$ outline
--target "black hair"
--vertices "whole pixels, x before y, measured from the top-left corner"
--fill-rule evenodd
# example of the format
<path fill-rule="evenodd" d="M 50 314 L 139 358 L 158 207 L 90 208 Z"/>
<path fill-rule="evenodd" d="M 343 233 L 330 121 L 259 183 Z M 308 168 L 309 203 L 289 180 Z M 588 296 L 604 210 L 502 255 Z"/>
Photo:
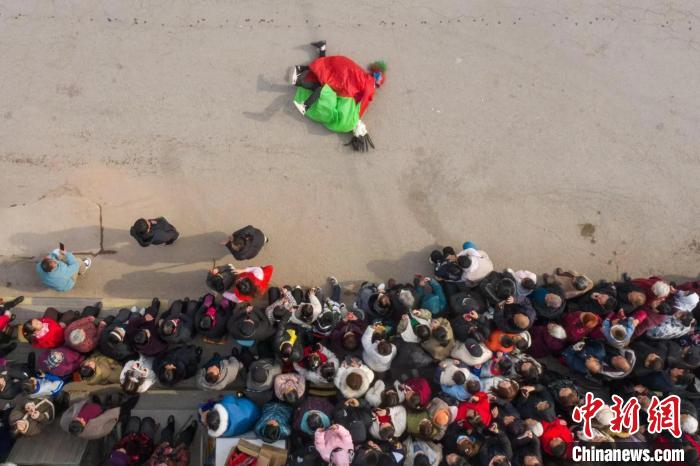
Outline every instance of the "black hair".
<path fill-rule="evenodd" d="M 510 336 L 503 334 L 500 339 L 500 343 L 503 347 L 508 348 L 512 347 L 514 344 L 513 340 Z"/>
<path fill-rule="evenodd" d="M 278 440 L 280 433 L 280 428 L 276 425 L 266 424 L 263 428 L 261 433 L 262 433 L 263 438 L 268 439 L 274 441 Z"/>
<path fill-rule="evenodd" d="M 171 369 L 164 369 L 162 376 L 163 379 L 162 382 L 167 385 L 172 385 L 176 382 L 175 377 L 175 371 Z"/>
<path fill-rule="evenodd" d="M 520 285 L 525 289 L 528 290 L 533 290 L 536 286 L 536 284 L 534 280 L 528 277 L 521 279 Z"/>
<path fill-rule="evenodd" d="M 35 338 L 33 334 L 34 331 L 31 325 L 31 321 L 34 319 L 30 319 L 23 324 L 22 329 L 24 335 L 27 340 L 31 343 L 35 340 Z"/>
<path fill-rule="evenodd" d="M 69 422 L 68 429 L 69 433 L 73 435 L 77 435 L 83 432 L 85 426 L 79 421 L 79 420 L 75 419 Z"/>
<path fill-rule="evenodd" d="M 372 448 L 367 448 L 365 451 L 364 459 L 366 464 L 367 464 L 371 466 L 376 466 L 379 462 L 380 456 L 379 452 Z"/>
<path fill-rule="evenodd" d="M 145 329 L 140 329 L 134 336 L 134 342 L 138 345 L 143 345 L 147 344 L 149 340 L 148 331 Z"/>
<path fill-rule="evenodd" d="M 421 402 L 421 398 L 419 394 L 414 392 L 406 399 L 407 404 L 412 408 L 416 410 L 420 408 L 422 403 Z"/>
<path fill-rule="evenodd" d="M 287 313 L 287 309 L 283 306 L 279 305 L 274 307 L 273 312 L 273 318 L 276 320 L 281 320 Z"/>
<path fill-rule="evenodd" d="M 253 321 L 248 319 L 245 319 L 238 322 L 238 329 L 244 337 L 248 337 L 252 336 L 255 332 L 255 325 Z"/>
<path fill-rule="evenodd" d="M 293 350 L 293 346 L 290 342 L 286 341 L 288 342 L 283 342 L 280 347 L 280 353 L 283 358 L 289 358 L 292 354 Z"/>
<path fill-rule="evenodd" d="M 144 218 L 139 218 L 134 224 L 133 226 L 133 230 L 136 235 L 143 235 L 148 232 L 148 223 Z"/>
<path fill-rule="evenodd" d="M 259 384 L 266 382 L 268 377 L 268 372 L 263 366 L 257 365 L 251 369 L 251 377 L 253 381 Z"/>
<path fill-rule="evenodd" d="M 383 340 L 378 343 L 377 347 L 377 351 L 380 355 L 385 356 L 389 356 L 392 352 L 392 344 L 385 340 Z"/>
<path fill-rule="evenodd" d="M 163 323 L 162 327 L 162 331 L 165 336 L 170 336 L 174 334 L 175 332 L 176 327 L 175 323 L 171 320 L 167 320 Z"/>
<path fill-rule="evenodd" d="M 236 288 L 241 294 L 249 296 L 255 296 L 257 293 L 257 288 L 254 283 L 248 277 L 241 279 L 237 280 L 235 284 Z"/>
<path fill-rule="evenodd" d="M 92 377 L 95 373 L 95 369 L 87 365 L 81 365 L 79 369 L 79 371 L 80 377 L 84 379 Z"/>
<path fill-rule="evenodd" d="M 520 338 L 515 341 L 515 346 L 518 350 L 523 351 L 527 350 L 529 348 L 529 344 L 527 340 L 524 338 Z"/>
<path fill-rule="evenodd" d="M 394 436 L 395 432 L 395 428 L 391 425 L 386 425 L 388 426 L 381 427 L 379 430 L 379 435 L 381 439 L 386 440 L 387 440 Z"/>
<path fill-rule="evenodd" d="M 462 255 L 457 257 L 457 263 L 462 269 L 470 267 L 472 262 L 470 257 L 466 255 Z"/>
<path fill-rule="evenodd" d="M 430 438 L 432 434 L 433 430 L 433 426 L 431 422 L 427 419 L 425 419 L 419 423 L 419 433 L 422 437 L 426 438 Z M 429 421 L 427 422 L 422 422 L 424 421 Z"/>
<path fill-rule="evenodd" d="M 307 425 L 310 429 L 315 431 L 316 429 L 324 427 L 323 426 L 323 421 L 321 417 L 318 413 L 314 412 L 311 412 L 307 418 Z"/>
<path fill-rule="evenodd" d="M 204 330 L 208 330 L 212 328 L 213 322 L 213 318 L 209 315 L 205 315 L 200 319 L 199 326 L 200 328 Z"/>
<path fill-rule="evenodd" d="M 209 278 L 209 286 L 215 291 L 219 293 L 223 293 L 225 290 L 226 292 L 224 280 L 222 276 L 217 274 L 218 275 L 211 275 Z"/>
<path fill-rule="evenodd" d="M 429 339 L 431 335 L 430 327 L 429 326 L 424 324 L 420 324 L 414 328 L 414 332 L 417 337 L 422 341 L 425 341 Z"/>
<path fill-rule="evenodd" d="M 320 371 L 321 376 L 326 379 L 329 380 L 333 378 L 336 372 L 335 366 L 331 363 L 327 363 L 323 365 L 322 364 Z"/>
<path fill-rule="evenodd" d="M 216 383 L 219 379 L 219 375 L 214 374 L 210 372 L 208 371 L 209 370 L 205 371 L 205 378 L 206 382 L 212 384 Z"/>
<path fill-rule="evenodd" d="M 446 346 L 448 343 L 448 333 L 446 328 L 442 326 L 439 326 L 432 331 L 432 335 L 441 345 Z"/>
<path fill-rule="evenodd" d="M 221 420 L 218 411 L 213 409 L 207 412 L 206 421 L 207 427 L 211 430 L 215 431 L 219 428 Z"/>
<path fill-rule="evenodd" d="M 301 320 L 307 323 L 311 322 L 313 319 L 313 307 L 311 304 L 307 303 L 302 303 L 299 308 L 299 312 Z"/>
<path fill-rule="evenodd" d="M 555 445 L 550 445 L 551 450 L 554 457 L 560 458 L 564 457 L 564 456 L 566 452 L 566 444 L 563 440 L 562 442 Z"/>
<path fill-rule="evenodd" d="M 129 370 L 126 374 L 125 380 L 120 384 L 123 391 L 129 394 L 133 394 L 137 393 L 138 389 L 141 385 L 138 378 L 137 380 L 134 370 Z"/>
<path fill-rule="evenodd" d="M 457 385 L 464 385 L 466 382 L 466 378 L 465 374 L 461 371 L 457 370 L 459 371 L 455 371 L 452 377 L 453 382 Z"/>
<path fill-rule="evenodd" d="M 499 369 L 503 372 L 507 372 L 511 369 L 513 364 L 511 359 L 509 358 L 503 358 L 499 360 L 498 359 L 497 365 Z"/>
<path fill-rule="evenodd" d="M 399 405 L 400 402 L 399 397 L 397 392 L 393 390 L 385 390 L 381 395 L 382 405 L 385 407 L 391 407 Z"/>
<path fill-rule="evenodd" d="M 466 382 L 465 386 L 467 390 L 470 394 L 475 394 L 479 392 L 481 390 L 480 381 L 474 378 L 470 379 Z"/>
<path fill-rule="evenodd" d="M 53 269 L 52 262 L 54 262 L 54 260 L 49 258 L 44 258 L 41 262 L 41 267 L 44 272 L 51 272 Z"/>
<path fill-rule="evenodd" d="M 608 295 L 608 298 L 603 305 L 604 310 L 608 312 L 611 312 L 616 310 L 618 306 L 618 303 L 616 298 L 612 296 Z"/>
<path fill-rule="evenodd" d="M 423 454 L 415 456 L 414 461 L 414 466 L 431 466 L 431 463 L 429 459 L 426 455 Z"/>

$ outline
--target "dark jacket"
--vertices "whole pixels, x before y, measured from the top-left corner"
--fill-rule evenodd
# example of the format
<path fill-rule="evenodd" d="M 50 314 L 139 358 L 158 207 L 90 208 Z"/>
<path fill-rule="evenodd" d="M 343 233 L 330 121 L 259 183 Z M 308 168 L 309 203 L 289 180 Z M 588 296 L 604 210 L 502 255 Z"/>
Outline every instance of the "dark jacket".
<path fill-rule="evenodd" d="M 464 341 L 470 338 L 482 342 L 486 340 L 490 333 L 489 322 L 487 318 L 484 314 L 479 314 L 476 319 L 469 318 L 468 320 L 464 319 L 467 314 L 460 314 L 453 318 L 450 322 L 456 339 L 460 341 Z"/>
<path fill-rule="evenodd" d="M 145 356 L 155 356 L 165 351 L 168 347 L 168 343 L 162 340 L 159 335 L 158 330 L 156 317 L 158 311 L 150 307 L 146 311 L 146 315 L 150 315 L 154 318 L 148 321 L 144 316 L 134 313 L 129 319 L 126 328 L 126 339 L 133 350 Z M 137 344 L 134 337 L 142 330 L 148 330 L 150 334 L 148 341 L 144 344 Z"/>
<path fill-rule="evenodd" d="M 151 225 L 151 231 L 143 235 L 137 235 L 132 227 L 130 231 L 131 236 L 135 238 L 141 247 L 146 247 L 150 245 L 171 244 L 179 237 L 178 231 L 163 217 L 159 217 L 155 219 L 148 220 Z"/>
<path fill-rule="evenodd" d="M 373 421 L 372 416 L 368 407 L 358 406 L 359 407 L 347 406 L 340 402 L 336 407 L 333 413 L 333 422 L 345 426 L 352 436 L 353 444 L 358 445 L 365 442 L 367 439 L 368 430 Z"/>
<path fill-rule="evenodd" d="M 508 459 L 512 458 L 512 449 L 510 441 L 507 436 L 503 431 L 499 430 L 498 434 L 494 434 L 489 431 L 485 431 L 482 444 L 478 454 L 479 464 L 488 465 L 494 456 L 503 455 Z"/>
<path fill-rule="evenodd" d="M 515 296 L 516 288 L 516 280 L 509 272 L 499 272 L 493 271 L 478 283 L 478 287 L 481 293 L 489 304 L 494 307 L 504 300 L 509 296 Z M 499 296 L 499 293 L 504 293 L 508 291 L 507 295 Z"/>
<path fill-rule="evenodd" d="M 368 324 L 363 320 L 355 320 L 353 321 L 344 321 L 334 328 L 329 337 L 330 348 L 338 357 L 341 360 L 348 356 L 355 356 L 361 358 L 363 349 L 361 343 L 361 339 Z M 357 340 L 357 347 L 354 351 L 349 351 L 344 348 L 342 344 L 342 337 L 347 333 L 353 333 Z"/>
<path fill-rule="evenodd" d="M 214 296 L 209 294 L 204 297 L 201 305 L 194 314 L 194 327 L 197 333 L 207 338 L 218 340 L 222 338 L 226 333 L 227 322 L 235 307 L 233 303 L 223 298 L 217 303 L 215 303 Z M 208 314 L 213 318 L 213 325 L 209 329 L 204 329 L 200 324 L 203 317 Z"/>
<path fill-rule="evenodd" d="M 617 290 L 614 284 L 605 282 L 602 282 L 584 295 L 576 300 L 570 302 L 570 308 L 588 312 L 593 312 L 600 316 L 604 316 L 610 312 L 610 309 L 616 310 L 620 307 L 616 306 L 606 309 L 601 305 L 592 297 L 593 293 L 605 294 L 617 304 Z"/>
<path fill-rule="evenodd" d="M 649 355 L 649 354 L 654 353 L 658 355 L 664 363 L 665 368 L 668 352 L 668 347 L 663 341 L 650 343 L 642 340 L 636 340 L 631 343 L 630 348 L 635 351 L 636 358 L 635 365 L 633 369 L 632 374 L 637 377 L 646 376 L 657 372 L 645 366 L 645 361 Z"/>
<path fill-rule="evenodd" d="M 238 239 L 244 241 L 242 249 L 236 250 L 232 247 L 232 243 L 227 243 L 226 246 L 234 257 L 235 259 L 240 261 L 253 259 L 257 255 L 264 245 L 266 240 L 265 236 L 262 231 L 250 225 L 249 225 L 233 233 L 234 240 Z"/>
<path fill-rule="evenodd" d="M 234 338 L 240 340 L 249 340 L 262 341 L 272 337 L 275 333 L 275 328 L 270 322 L 264 310 L 256 308 L 249 314 L 242 308 L 235 312 L 228 320 L 227 325 L 228 333 Z M 239 323 L 249 317 L 254 323 L 254 331 L 252 335 L 248 336 L 243 335 L 239 328 Z"/>
<path fill-rule="evenodd" d="M 549 284 L 534 289 L 532 293 L 528 297 L 534 308 L 538 317 L 545 319 L 554 320 L 558 319 L 563 312 L 566 306 L 566 302 L 565 293 L 561 286 L 554 284 Z M 553 294 L 559 296 L 561 299 L 561 304 L 556 308 L 548 307 L 545 302 L 545 296 L 548 294 Z"/>
<path fill-rule="evenodd" d="M 9 362 L 0 370 L 0 379 L 4 379 L 5 385 L 4 389 L 0 392 L 0 399 L 9 400 L 13 399 L 22 392 L 22 383 L 34 375 L 34 369 L 29 364 Z"/>
<path fill-rule="evenodd" d="M 195 320 L 195 314 L 199 306 L 198 301 L 191 301 L 187 298 L 184 300 L 177 300 L 173 302 L 168 310 L 161 315 L 157 326 L 160 338 L 164 341 L 171 344 L 181 344 L 188 343 L 194 338 L 195 332 L 194 324 Z M 166 335 L 163 329 L 165 323 L 170 321 L 175 324 L 175 329 L 174 333 L 170 335 Z"/>
<path fill-rule="evenodd" d="M 536 314 L 534 309 L 526 302 L 520 304 L 516 303 L 504 306 L 495 310 L 493 320 L 498 328 L 507 333 L 519 333 L 528 329 L 521 329 L 514 324 L 513 318 L 517 313 L 521 313 L 527 315 L 530 321 L 530 326 L 535 323 Z"/>
<path fill-rule="evenodd" d="M 536 385 L 534 391 L 530 392 L 527 398 L 521 395 L 516 400 L 515 405 L 523 419 L 531 418 L 540 421 L 552 421 L 556 418 L 555 407 L 555 402 L 551 394 L 544 385 Z M 543 411 L 538 411 L 536 407 L 537 404 L 544 401 L 549 403 L 549 408 Z"/>
<path fill-rule="evenodd" d="M 124 362 L 128 360 L 137 359 L 136 353 L 131 348 L 126 339 L 117 343 L 109 340 L 110 333 L 118 327 L 126 329 L 126 324 L 121 322 L 115 321 L 104 329 L 100 336 L 98 344 L 99 352 L 117 361 Z"/>
<path fill-rule="evenodd" d="M 302 329 L 295 325 L 284 322 L 278 322 L 274 338 L 274 349 L 276 354 L 281 358 L 280 349 L 284 343 L 288 342 L 292 344 L 292 354 L 285 360 L 293 362 L 298 362 L 304 359 L 304 348 L 303 341 L 304 333 Z M 288 316 L 286 320 L 288 321 Z"/>
<path fill-rule="evenodd" d="M 201 359 L 201 348 L 193 345 L 181 346 L 169 350 L 155 358 L 153 366 L 154 371 L 158 377 L 160 382 L 166 385 L 173 385 L 181 381 L 196 376 Z M 164 378 L 165 366 L 172 364 L 176 367 L 173 380 L 169 382 Z"/>

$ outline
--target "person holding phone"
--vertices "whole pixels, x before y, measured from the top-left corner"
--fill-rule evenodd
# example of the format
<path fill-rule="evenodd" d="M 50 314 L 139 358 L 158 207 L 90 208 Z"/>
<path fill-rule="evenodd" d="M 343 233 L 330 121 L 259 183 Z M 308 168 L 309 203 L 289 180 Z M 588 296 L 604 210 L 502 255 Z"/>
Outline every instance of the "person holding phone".
<path fill-rule="evenodd" d="M 74 287 L 79 276 L 84 274 L 92 265 L 92 259 L 88 257 L 80 259 L 76 258 L 71 252 L 66 251 L 62 243 L 60 243 L 60 247 L 52 251 L 39 262 L 36 267 L 37 272 L 43 284 L 56 291 L 64 292 L 69 291 Z"/>

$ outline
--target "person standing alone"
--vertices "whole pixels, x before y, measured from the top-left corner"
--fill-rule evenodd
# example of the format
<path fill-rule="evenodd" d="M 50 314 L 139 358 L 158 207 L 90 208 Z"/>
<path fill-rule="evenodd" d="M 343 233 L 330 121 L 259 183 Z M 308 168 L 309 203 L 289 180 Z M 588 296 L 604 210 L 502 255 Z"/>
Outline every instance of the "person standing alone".
<path fill-rule="evenodd" d="M 242 261 L 252 259 L 257 256 L 264 245 L 268 240 L 261 230 L 250 225 L 238 230 L 228 237 L 226 241 L 221 243 L 229 250 L 236 260 Z"/>
<path fill-rule="evenodd" d="M 92 264 L 92 259 L 88 257 L 81 259 L 76 258 L 73 253 L 60 249 L 55 249 L 40 261 L 36 267 L 37 272 L 43 284 L 54 290 L 62 292 L 70 291 L 74 287 L 78 277 L 86 273 Z"/>
<path fill-rule="evenodd" d="M 130 235 L 136 239 L 140 246 L 145 247 L 152 245 L 159 245 L 163 244 L 168 245 L 173 244 L 179 236 L 179 233 L 173 225 L 169 223 L 165 217 L 159 217 L 157 218 L 148 220 L 141 218 L 136 221 L 130 230 Z"/>

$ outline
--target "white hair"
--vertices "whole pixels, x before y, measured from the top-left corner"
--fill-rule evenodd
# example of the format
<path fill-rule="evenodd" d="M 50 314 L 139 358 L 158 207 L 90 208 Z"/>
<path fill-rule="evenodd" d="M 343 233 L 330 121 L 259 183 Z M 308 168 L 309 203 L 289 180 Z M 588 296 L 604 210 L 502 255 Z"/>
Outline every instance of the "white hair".
<path fill-rule="evenodd" d="M 654 294 L 655 295 L 660 298 L 664 298 L 670 294 L 670 285 L 662 281 L 658 281 L 652 285 L 651 289 Z"/>

